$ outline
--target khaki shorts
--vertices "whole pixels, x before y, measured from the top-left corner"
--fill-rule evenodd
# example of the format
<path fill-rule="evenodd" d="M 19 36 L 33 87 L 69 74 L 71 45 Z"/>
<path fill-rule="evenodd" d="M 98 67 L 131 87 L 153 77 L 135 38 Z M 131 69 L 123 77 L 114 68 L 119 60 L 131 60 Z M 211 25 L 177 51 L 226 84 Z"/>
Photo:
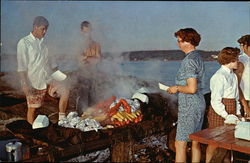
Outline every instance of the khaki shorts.
<path fill-rule="evenodd" d="M 37 108 L 41 107 L 44 101 L 45 96 L 48 90 L 48 94 L 53 97 L 57 97 L 56 94 L 57 88 L 53 86 L 49 85 L 47 89 L 39 90 L 33 88 L 26 96 L 28 108 Z"/>

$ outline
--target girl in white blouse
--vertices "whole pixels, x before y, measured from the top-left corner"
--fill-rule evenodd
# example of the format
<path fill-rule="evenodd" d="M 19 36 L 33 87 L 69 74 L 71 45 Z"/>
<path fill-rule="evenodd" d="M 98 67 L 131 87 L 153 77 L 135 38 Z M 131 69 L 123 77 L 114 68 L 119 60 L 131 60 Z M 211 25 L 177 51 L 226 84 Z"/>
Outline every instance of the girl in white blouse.
<path fill-rule="evenodd" d="M 211 105 L 208 112 L 208 127 L 215 127 L 223 125 L 226 123 L 236 124 L 239 119 L 236 115 L 240 115 L 240 109 L 241 107 L 239 101 L 239 97 L 238 82 L 236 74 L 232 70 L 237 69 L 238 63 L 238 57 L 240 53 L 240 49 L 231 47 L 227 47 L 222 49 L 218 57 L 218 61 L 221 65 L 221 68 L 214 74 L 210 80 L 211 98 Z M 216 146 L 208 145 L 206 153 L 206 162 L 210 162 L 214 152 L 217 147 Z"/>

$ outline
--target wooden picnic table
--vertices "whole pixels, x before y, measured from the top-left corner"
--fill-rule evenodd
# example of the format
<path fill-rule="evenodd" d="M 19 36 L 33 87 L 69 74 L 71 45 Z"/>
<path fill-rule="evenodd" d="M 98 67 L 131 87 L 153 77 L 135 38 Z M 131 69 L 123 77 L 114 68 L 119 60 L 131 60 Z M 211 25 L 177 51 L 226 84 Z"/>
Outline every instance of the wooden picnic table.
<path fill-rule="evenodd" d="M 240 152 L 250 154 L 250 141 L 245 140 L 236 138 L 234 137 L 235 125 L 222 125 L 224 126 L 220 126 L 213 128 L 208 128 L 195 133 L 189 135 L 189 138 L 194 141 L 197 141 L 204 144 L 208 144 L 217 146 L 217 147 L 226 149 Z"/>
<path fill-rule="evenodd" d="M 224 153 L 222 152 L 224 154 L 226 149 L 227 150 L 236 151 L 241 152 L 246 154 L 250 154 L 250 141 L 245 140 L 241 139 L 235 138 L 234 133 L 235 129 L 235 125 L 230 125 L 224 124 L 226 125 L 216 127 L 214 128 L 208 128 L 189 135 L 189 138 L 194 141 L 204 144 L 214 145 L 220 148 L 222 148 L 220 152 L 224 149 Z M 216 159 L 215 156 L 212 158 Z"/>

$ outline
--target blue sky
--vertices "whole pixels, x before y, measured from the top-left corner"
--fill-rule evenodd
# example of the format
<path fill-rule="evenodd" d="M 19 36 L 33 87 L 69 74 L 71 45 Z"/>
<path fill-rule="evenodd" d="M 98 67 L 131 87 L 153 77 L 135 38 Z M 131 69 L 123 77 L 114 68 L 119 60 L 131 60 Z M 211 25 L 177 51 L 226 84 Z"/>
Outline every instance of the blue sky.
<path fill-rule="evenodd" d="M 29 34 L 32 29 L 32 23 L 35 16 L 41 15 L 46 17 L 50 23 L 49 29 L 46 38 L 49 44 L 49 48 L 50 52 L 57 55 L 66 54 L 74 54 L 81 45 L 80 24 L 82 21 L 87 20 L 91 22 L 93 27 L 93 35 L 94 39 L 101 43 L 102 51 L 107 52 L 117 52 L 137 50 L 167 50 L 178 49 L 174 32 L 181 28 L 191 27 L 197 30 L 201 35 L 202 39 L 198 49 L 205 50 L 220 50 L 227 46 L 238 46 L 237 41 L 242 35 L 249 34 L 250 28 L 250 2 L 244 1 L 239 2 L 229 1 L 210 1 L 140 1 L 11 1 L 1 0 L 1 53 L 8 54 L 16 54 L 16 45 L 19 39 Z"/>

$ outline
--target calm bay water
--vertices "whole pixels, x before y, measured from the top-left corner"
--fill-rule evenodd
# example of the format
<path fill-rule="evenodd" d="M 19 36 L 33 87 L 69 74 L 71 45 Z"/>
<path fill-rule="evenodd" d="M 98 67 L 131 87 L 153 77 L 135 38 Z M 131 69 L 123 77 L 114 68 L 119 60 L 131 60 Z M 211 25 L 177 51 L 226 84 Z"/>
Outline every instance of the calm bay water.
<path fill-rule="evenodd" d="M 181 63 L 181 61 L 166 61 L 168 62 L 162 61 L 148 61 L 144 62 L 125 62 L 121 64 L 121 66 L 125 73 L 129 74 L 130 75 L 136 76 L 142 79 L 149 80 L 157 80 L 167 85 L 174 85 L 175 83 L 175 77 Z M 209 87 L 209 83 L 210 79 L 214 73 L 218 70 L 220 66 L 217 61 L 212 61 L 214 62 L 208 61 L 210 62 L 205 62 L 205 88 L 204 93 L 210 92 Z"/>
<path fill-rule="evenodd" d="M 163 83 L 167 85 L 174 85 L 175 80 L 175 76 L 180 66 L 181 61 L 160 61 L 156 60 L 152 61 L 112 61 L 104 60 L 99 67 L 102 71 L 113 74 L 128 76 L 128 75 L 137 77 L 144 80 L 149 81 L 158 81 Z M 220 65 L 215 61 L 205 62 L 205 88 L 204 93 L 209 92 L 209 81 L 212 75 L 219 69 Z M 1 72 L 12 71 L 16 71 L 16 60 L 15 56 L 14 58 L 6 60 L 1 60 Z M 62 61 L 58 61 L 59 68 L 63 71 L 72 71 L 77 69 L 77 65 L 76 61 L 72 60 L 64 60 Z"/>

